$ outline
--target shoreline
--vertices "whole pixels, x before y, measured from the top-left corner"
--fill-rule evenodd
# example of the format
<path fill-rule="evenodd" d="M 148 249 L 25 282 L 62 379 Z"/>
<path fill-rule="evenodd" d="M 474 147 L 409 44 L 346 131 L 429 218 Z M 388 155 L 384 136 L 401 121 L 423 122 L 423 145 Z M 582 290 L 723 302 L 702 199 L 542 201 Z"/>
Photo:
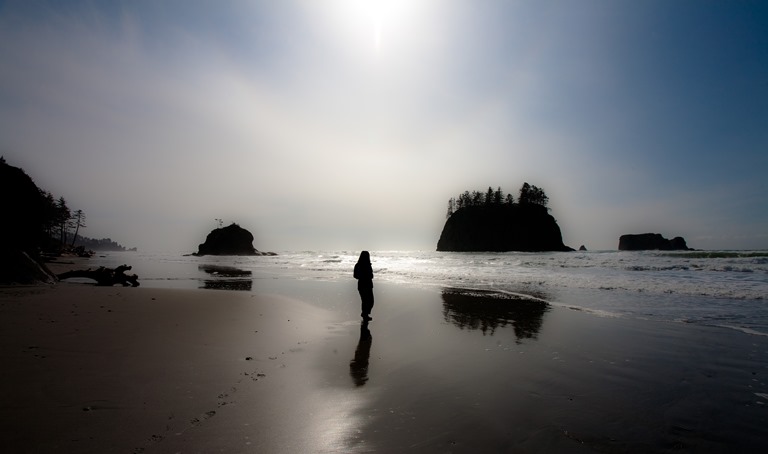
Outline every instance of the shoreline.
<path fill-rule="evenodd" d="M 466 299 L 435 291 L 377 282 L 373 321 L 365 328 L 359 321 L 359 298 L 350 283 L 283 280 L 274 280 L 252 292 L 105 287 L 65 283 L 49 286 L 0 288 L 1 352 L 5 365 L 2 387 L 4 445 L 22 452 L 351 452 L 604 451 L 635 452 L 759 450 L 768 446 L 768 339 L 722 328 L 602 317 L 563 307 L 510 300 Z"/>

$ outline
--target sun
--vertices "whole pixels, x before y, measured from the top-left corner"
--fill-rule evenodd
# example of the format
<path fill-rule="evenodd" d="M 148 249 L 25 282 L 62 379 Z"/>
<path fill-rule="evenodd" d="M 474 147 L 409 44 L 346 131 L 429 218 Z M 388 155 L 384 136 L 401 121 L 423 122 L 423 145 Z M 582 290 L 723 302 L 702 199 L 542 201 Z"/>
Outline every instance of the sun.
<path fill-rule="evenodd" d="M 382 53 L 406 37 L 402 35 L 407 32 L 414 20 L 418 15 L 422 1 L 418 0 L 338 0 L 326 5 L 333 9 L 334 21 L 339 28 L 345 39 L 353 41 L 362 47 L 371 49 L 376 53 Z"/>
<path fill-rule="evenodd" d="M 409 19 L 409 15 L 413 12 L 413 8 L 414 2 L 405 0 L 374 0 L 370 1 L 369 20 L 373 28 L 373 41 L 376 52 L 382 51 L 382 40 L 385 31 L 395 33 L 398 28 L 402 27 L 403 23 Z"/>

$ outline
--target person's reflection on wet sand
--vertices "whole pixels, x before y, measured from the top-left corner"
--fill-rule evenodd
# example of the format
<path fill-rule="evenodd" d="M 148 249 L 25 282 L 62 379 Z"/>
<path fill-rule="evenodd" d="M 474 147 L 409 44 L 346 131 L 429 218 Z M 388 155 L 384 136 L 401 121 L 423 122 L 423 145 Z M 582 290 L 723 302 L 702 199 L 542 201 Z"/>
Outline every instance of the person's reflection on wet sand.
<path fill-rule="evenodd" d="M 363 386 L 368 380 L 368 370 L 370 350 L 372 343 L 372 336 L 368 327 L 368 323 L 366 322 L 361 325 L 359 341 L 353 358 L 350 363 L 350 374 L 356 387 Z"/>

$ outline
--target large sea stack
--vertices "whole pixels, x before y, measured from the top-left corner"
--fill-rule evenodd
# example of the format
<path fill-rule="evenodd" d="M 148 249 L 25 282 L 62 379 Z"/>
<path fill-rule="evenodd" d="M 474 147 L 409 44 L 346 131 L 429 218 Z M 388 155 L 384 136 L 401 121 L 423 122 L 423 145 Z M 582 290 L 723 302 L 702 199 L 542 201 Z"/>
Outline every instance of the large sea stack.
<path fill-rule="evenodd" d="M 546 207 L 535 204 L 500 204 L 499 205 L 469 206 L 460 208 L 447 219 L 437 245 L 437 251 L 476 252 L 495 252 L 518 251 L 534 252 L 543 251 L 573 251 L 573 249 L 563 244 L 561 231 L 554 217 L 549 214 Z"/>
<path fill-rule="evenodd" d="M 234 223 L 226 227 L 215 229 L 208 234 L 204 243 L 199 245 L 198 251 L 195 255 L 201 256 L 206 255 L 276 255 L 273 253 L 266 253 L 256 250 L 253 245 L 254 236 L 247 230 Z"/>

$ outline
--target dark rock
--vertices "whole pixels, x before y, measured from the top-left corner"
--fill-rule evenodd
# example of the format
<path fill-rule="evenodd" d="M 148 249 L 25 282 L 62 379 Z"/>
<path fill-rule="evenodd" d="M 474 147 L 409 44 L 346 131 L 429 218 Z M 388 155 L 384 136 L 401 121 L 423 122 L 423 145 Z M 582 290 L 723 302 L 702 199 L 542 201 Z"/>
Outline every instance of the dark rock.
<path fill-rule="evenodd" d="M 671 240 L 664 238 L 661 234 L 655 233 L 647 233 L 643 234 L 632 234 L 622 235 L 619 240 L 619 250 L 690 250 L 682 237 L 676 237 Z"/>
<path fill-rule="evenodd" d="M 30 253 L 36 252 L 45 238 L 44 224 L 45 206 L 45 200 L 40 190 L 31 178 L 22 169 L 8 165 L 3 159 L 0 163 L 0 204 L 3 208 L 3 215 L 4 221 L 0 223 L 0 237 L 4 243 L 0 247 Z"/>
<path fill-rule="evenodd" d="M 581 245 L 578 250 L 581 251 L 587 251 L 587 248 L 583 245 Z"/>
<path fill-rule="evenodd" d="M 674 250 L 690 250 L 687 245 L 685 240 L 681 237 L 674 237 L 670 242 L 671 248 Z"/>
<path fill-rule="evenodd" d="M 462 208 L 455 212 L 447 219 L 437 245 L 437 251 L 455 251 L 474 252 L 487 251 L 494 252 L 517 251 L 574 251 L 563 243 L 561 232 L 557 223 L 544 206 L 532 204 L 503 204 L 501 205 L 471 206 Z"/>
<path fill-rule="evenodd" d="M 23 251 L 0 248 L 0 283 L 11 284 L 9 283 L 21 284 L 52 283 L 56 281 L 56 277 L 41 261 L 33 259 L 30 255 Z"/>
<path fill-rule="evenodd" d="M 253 235 L 247 230 L 234 223 L 226 227 L 216 229 L 208 234 L 205 243 L 199 245 L 197 253 L 191 254 L 196 256 L 211 255 L 254 255 L 258 256 L 267 255 L 277 255 L 273 252 L 261 252 L 255 249 L 252 243 L 254 239 Z"/>
<path fill-rule="evenodd" d="M 55 281 L 55 277 L 43 264 L 39 253 L 46 237 L 44 224 L 45 200 L 40 190 L 31 178 L 22 169 L 8 165 L 4 159 L 0 158 L 0 204 L 3 208 L 3 222 L 0 222 L 0 271 L 0 283 L 21 283 L 25 284 Z"/>

